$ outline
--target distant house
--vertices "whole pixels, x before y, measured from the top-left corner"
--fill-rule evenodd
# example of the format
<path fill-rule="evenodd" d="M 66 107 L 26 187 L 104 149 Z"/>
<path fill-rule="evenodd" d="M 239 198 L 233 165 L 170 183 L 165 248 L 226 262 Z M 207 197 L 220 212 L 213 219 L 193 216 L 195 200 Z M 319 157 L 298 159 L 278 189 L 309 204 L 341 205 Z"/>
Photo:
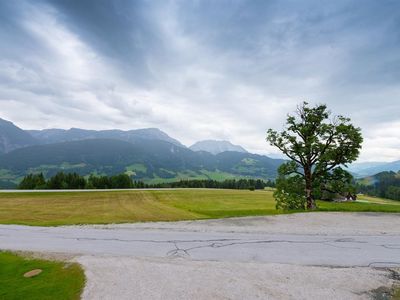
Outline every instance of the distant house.
<path fill-rule="evenodd" d="M 340 195 L 337 195 L 340 197 L 335 198 L 334 201 L 337 202 L 349 202 L 356 201 L 357 199 L 357 195 L 355 194 L 353 194 L 349 192 L 344 196 Z"/>

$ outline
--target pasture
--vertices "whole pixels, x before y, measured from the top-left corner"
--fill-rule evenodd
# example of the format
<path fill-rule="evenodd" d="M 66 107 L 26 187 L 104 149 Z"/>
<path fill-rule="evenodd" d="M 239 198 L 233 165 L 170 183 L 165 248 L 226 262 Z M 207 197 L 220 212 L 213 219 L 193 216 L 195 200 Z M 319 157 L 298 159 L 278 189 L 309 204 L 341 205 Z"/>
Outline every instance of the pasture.
<path fill-rule="evenodd" d="M 0 193 L 0 224 L 18 224 L 44 226 L 51 226 L 81 224 L 99 224 L 156 221 L 171 221 L 250 216 L 281 214 L 286 212 L 275 210 L 275 202 L 271 190 L 258 191 L 236 190 L 201 189 L 178 189 L 174 190 L 141 190 L 119 191 L 67 192 Z M 358 203 L 334 203 L 318 201 L 319 211 L 400 212 L 400 202 L 361 196 Z"/>

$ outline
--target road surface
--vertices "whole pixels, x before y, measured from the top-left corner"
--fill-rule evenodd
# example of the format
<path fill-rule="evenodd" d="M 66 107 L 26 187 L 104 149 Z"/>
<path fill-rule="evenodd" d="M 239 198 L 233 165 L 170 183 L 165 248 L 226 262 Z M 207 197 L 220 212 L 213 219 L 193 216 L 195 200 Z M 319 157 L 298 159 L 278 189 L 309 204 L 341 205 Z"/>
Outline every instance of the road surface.
<path fill-rule="evenodd" d="M 0 225 L 0 244 L 2 249 L 17 250 L 55 252 L 78 254 L 109 255 L 141 257 L 181 257 L 196 260 L 228 261 L 241 262 L 284 263 L 306 265 L 342 266 L 380 266 L 385 267 L 400 266 L 400 235 L 366 235 L 362 236 L 348 235 L 344 236 L 338 235 L 248 233 L 194 232 L 166 231 L 154 229 L 107 229 L 84 227 L 38 227 L 7 225 Z"/>

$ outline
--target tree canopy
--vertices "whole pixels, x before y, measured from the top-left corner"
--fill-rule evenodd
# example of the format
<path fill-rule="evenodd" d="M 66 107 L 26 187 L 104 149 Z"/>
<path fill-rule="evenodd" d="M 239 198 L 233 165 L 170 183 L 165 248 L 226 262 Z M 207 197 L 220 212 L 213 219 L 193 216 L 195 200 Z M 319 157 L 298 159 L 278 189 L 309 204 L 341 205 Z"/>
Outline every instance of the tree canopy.
<path fill-rule="evenodd" d="M 297 109 L 295 115 L 288 115 L 285 128 L 281 133 L 269 128 L 267 134 L 267 141 L 272 145 L 276 147 L 290 159 L 290 163 L 280 169 L 280 176 L 281 180 L 286 176 L 298 176 L 298 183 L 304 184 L 304 195 L 308 209 L 313 209 L 316 207 L 315 202 L 314 191 L 317 186 L 324 188 L 338 186 L 338 182 L 332 186 L 333 181 L 344 181 L 348 179 L 349 174 L 339 167 L 357 160 L 361 147 L 362 141 L 361 129 L 351 124 L 349 118 L 340 115 L 332 117 L 330 111 L 328 111 L 327 106 L 323 104 L 310 107 L 307 102 L 303 102 Z"/>

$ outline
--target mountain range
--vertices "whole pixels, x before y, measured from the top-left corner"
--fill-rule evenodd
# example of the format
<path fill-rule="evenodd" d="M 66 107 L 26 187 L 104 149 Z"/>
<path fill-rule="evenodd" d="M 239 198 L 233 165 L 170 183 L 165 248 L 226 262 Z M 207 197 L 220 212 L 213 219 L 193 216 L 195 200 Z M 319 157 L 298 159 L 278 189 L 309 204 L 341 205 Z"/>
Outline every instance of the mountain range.
<path fill-rule="evenodd" d="M 228 151 L 232 151 L 236 152 L 247 153 L 247 150 L 246 150 L 242 147 L 238 145 L 233 144 L 228 141 L 206 140 L 197 142 L 191 146 L 189 148 L 194 151 L 205 151 L 216 155 L 217 154 Z"/>
<path fill-rule="evenodd" d="M 207 140 L 198 142 L 188 147 L 157 128 L 138 129 L 125 131 L 121 130 L 90 130 L 75 128 L 67 129 L 24 130 L 16 126 L 11 122 L 0 119 L 0 188 L 13 187 L 28 173 L 43 172 L 45 176 L 51 176 L 59 171 L 76 172 L 82 175 L 97 174 L 111 175 L 124 172 L 131 175 L 133 179 L 153 183 L 186 179 L 209 179 L 222 180 L 232 178 L 254 178 L 271 179 L 275 177 L 277 168 L 284 160 L 271 158 L 263 155 L 251 154 L 242 147 L 226 141 Z M 380 162 L 358 163 L 351 164 L 347 169 L 357 178 L 367 177 L 385 171 L 399 172 L 400 168 L 400 160 L 388 163 Z"/>
<path fill-rule="evenodd" d="M 10 122 L 0 119 L 0 188 L 11 187 L 15 186 L 25 174 L 43 172 L 45 176 L 53 176 L 57 171 L 76 172 L 82 175 L 97 174 L 111 175 L 124 172 L 130 175 L 135 179 L 153 183 L 186 179 L 211 179 L 220 180 L 232 178 L 256 178 L 269 179 L 276 177 L 276 170 L 283 160 L 270 158 L 266 156 L 248 153 L 243 147 L 234 145 L 227 141 L 214 141 L 210 140 L 199 142 L 188 148 L 159 129 L 153 128 L 124 131 L 120 130 L 90 130 L 75 128 L 67 129 L 22 130 Z"/>
<path fill-rule="evenodd" d="M 186 147 L 157 128 L 152 128 L 132 130 L 127 131 L 117 130 L 88 130 L 76 128 L 72 128 L 67 130 L 61 129 L 28 130 L 26 132 L 30 134 L 33 138 L 37 140 L 39 144 L 49 144 L 90 139 L 114 139 L 129 142 L 133 142 L 139 139 L 154 140 L 159 140 L 168 142 L 177 146 Z"/>

